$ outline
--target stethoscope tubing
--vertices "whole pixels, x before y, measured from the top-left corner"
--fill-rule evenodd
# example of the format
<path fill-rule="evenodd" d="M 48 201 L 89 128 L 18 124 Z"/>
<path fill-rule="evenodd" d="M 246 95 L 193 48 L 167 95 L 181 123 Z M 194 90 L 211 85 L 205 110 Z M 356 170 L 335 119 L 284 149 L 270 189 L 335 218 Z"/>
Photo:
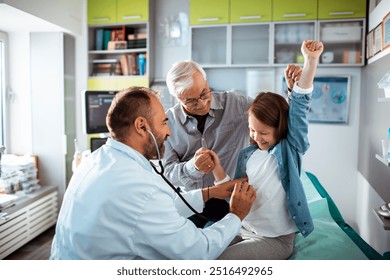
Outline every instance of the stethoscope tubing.
<path fill-rule="evenodd" d="M 158 167 L 150 161 L 150 163 L 155 172 L 162 177 L 162 178 L 175 192 L 190 210 L 196 215 L 200 218 L 205 220 L 209 220 L 213 221 L 212 219 L 208 218 L 196 211 L 182 195 L 178 189 L 164 176 L 164 168 L 161 159 L 159 159 L 158 163 L 159 161 L 160 170 L 158 170 Z"/>

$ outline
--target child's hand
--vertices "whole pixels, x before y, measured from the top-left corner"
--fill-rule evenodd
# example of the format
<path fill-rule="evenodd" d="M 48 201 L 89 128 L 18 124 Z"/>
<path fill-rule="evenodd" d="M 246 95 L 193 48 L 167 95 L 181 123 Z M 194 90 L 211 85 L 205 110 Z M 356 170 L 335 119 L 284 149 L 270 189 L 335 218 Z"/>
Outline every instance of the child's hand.
<path fill-rule="evenodd" d="M 305 57 L 305 61 L 309 59 L 318 59 L 323 51 L 324 47 L 322 42 L 313 40 L 307 40 L 305 41 L 304 41 L 301 47 L 301 51 L 304 57 Z"/>
<path fill-rule="evenodd" d="M 290 91 L 293 87 L 295 82 L 299 80 L 302 73 L 302 70 L 300 66 L 293 65 L 289 64 L 284 70 L 286 82 L 289 89 Z"/>
<path fill-rule="evenodd" d="M 210 155 L 213 161 L 213 168 L 212 172 L 217 183 L 218 182 L 222 180 L 226 177 L 226 173 L 224 169 L 221 164 L 220 160 L 218 156 L 214 151 L 210 150 L 208 150 L 208 152 Z"/>
<path fill-rule="evenodd" d="M 214 165 L 214 166 L 218 166 L 221 165 L 220 160 L 217 154 L 212 150 L 208 150 L 209 153 L 213 161 Z"/>

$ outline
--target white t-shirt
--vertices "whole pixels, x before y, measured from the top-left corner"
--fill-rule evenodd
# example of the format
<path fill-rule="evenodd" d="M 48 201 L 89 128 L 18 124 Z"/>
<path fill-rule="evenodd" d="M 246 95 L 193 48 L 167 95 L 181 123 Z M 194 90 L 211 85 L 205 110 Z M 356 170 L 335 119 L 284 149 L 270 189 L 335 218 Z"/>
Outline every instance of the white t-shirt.
<path fill-rule="evenodd" d="M 257 197 L 251 208 L 250 212 L 244 220 L 242 224 L 244 228 L 258 235 L 269 237 L 275 237 L 289 234 L 298 231 L 297 227 L 293 222 L 288 212 L 286 204 L 286 194 L 281 183 L 276 158 L 267 151 L 263 151 L 258 148 L 251 156 L 247 163 L 246 170 L 248 177 L 248 183 L 255 188 Z"/>

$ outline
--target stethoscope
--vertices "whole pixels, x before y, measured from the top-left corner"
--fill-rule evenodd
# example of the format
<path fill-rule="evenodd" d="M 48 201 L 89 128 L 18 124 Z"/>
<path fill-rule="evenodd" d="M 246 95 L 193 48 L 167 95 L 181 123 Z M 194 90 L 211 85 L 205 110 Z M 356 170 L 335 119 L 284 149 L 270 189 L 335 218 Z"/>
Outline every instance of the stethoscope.
<path fill-rule="evenodd" d="M 145 132 L 146 130 L 151 136 L 153 140 L 154 144 L 156 148 L 158 159 L 158 166 L 156 165 L 151 161 L 149 161 L 149 162 L 156 173 L 161 176 L 161 177 L 175 192 L 190 210 L 201 219 L 209 220 L 213 221 L 213 219 L 208 218 L 204 216 L 195 210 L 182 195 L 178 188 L 177 188 L 165 177 L 164 172 L 164 166 L 163 166 L 158 146 L 156 139 L 153 133 L 149 130 L 145 128 Z"/>

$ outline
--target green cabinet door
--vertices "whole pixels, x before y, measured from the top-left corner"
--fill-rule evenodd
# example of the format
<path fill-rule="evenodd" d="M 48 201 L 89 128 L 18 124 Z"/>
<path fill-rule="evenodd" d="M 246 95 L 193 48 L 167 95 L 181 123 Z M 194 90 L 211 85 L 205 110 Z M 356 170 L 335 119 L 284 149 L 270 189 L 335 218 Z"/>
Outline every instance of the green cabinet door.
<path fill-rule="evenodd" d="M 149 17 L 149 0 L 117 0 L 117 17 L 116 19 L 117 23 L 139 22 L 143 22 L 148 21 Z"/>
<path fill-rule="evenodd" d="M 272 19 L 272 0 L 248 0 L 244 1 L 240 0 L 230 0 L 230 23 L 238 23 L 261 22 L 270 22 Z"/>
<path fill-rule="evenodd" d="M 116 6 L 117 1 L 115 0 L 88 0 L 88 24 L 91 25 L 109 24 L 117 22 L 116 21 Z"/>
<path fill-rule="evenodd" d="M 220 24 L 224 24 L 229 23 L 229 0 L 190 0 L 190 25 L 205 25 Z"/>
<path fill-rule="evenodd" d="M 318 19 L 325 19 L 358 18 L 366 18 L 366 0 L 318 0 Z"/>
<path fill-rule="evenodd" d="M 120 76 L 118 77 L 103 77 L 101 78 L 97 77 L 93 77 L 88 79 L 88 89 L 91 90 L 119 90 L 132 86 L 137 86 L 148 87 L 149 85 L 149 81 L 147 76 L 133 77 L 126 77 Z"/>
<path fill-rule="evenodd" d="M 317 19 L 317 0 L 273 0 L 273 21 L 288 21 L 309 20 L 313 20 Z"/>

